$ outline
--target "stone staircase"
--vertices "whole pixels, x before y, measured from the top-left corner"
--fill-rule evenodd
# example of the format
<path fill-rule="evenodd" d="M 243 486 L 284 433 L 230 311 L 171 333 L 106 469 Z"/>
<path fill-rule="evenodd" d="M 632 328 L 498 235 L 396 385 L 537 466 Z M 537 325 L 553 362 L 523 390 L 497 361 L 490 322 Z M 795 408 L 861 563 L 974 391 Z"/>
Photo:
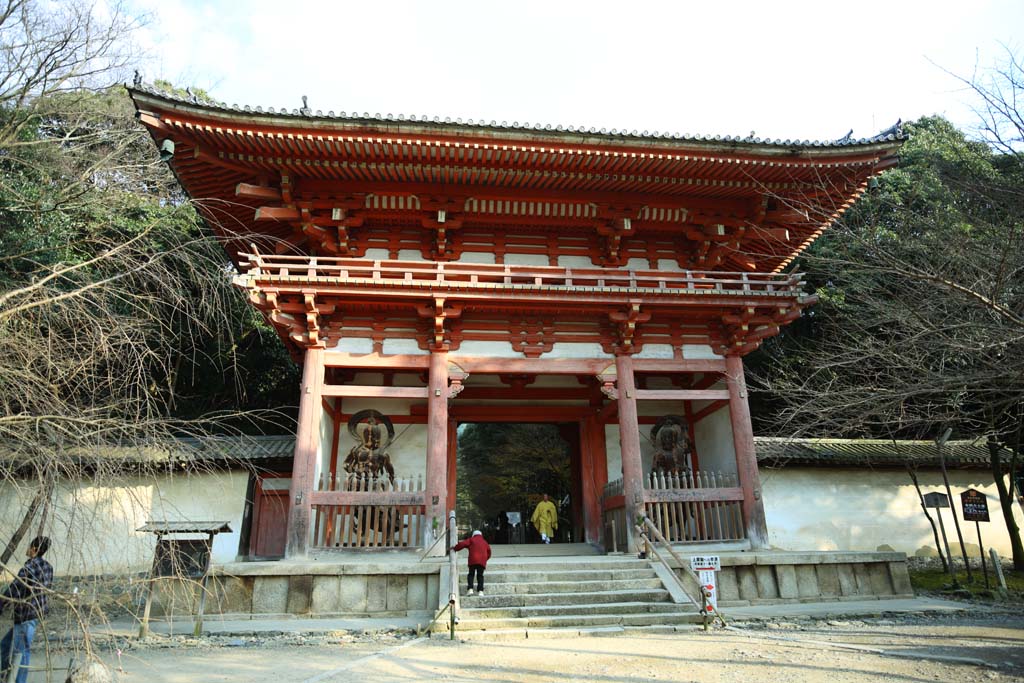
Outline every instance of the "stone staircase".
<path fill-rule="evenodd" d="M 700 622 L 699 613 L 693 605 L 675 603 L 650 564 L 633 556 L 563 556 L 540 557 L 492 558 L 485 573 L 485 595 L 466 595 L 464 568 L 460 568 L 460 606 L 457 632 L 460 637 L 486 634 L 528 637 L 530 631 L 606 632 L 633 629 L 653 630 Z M 437 624 L 437 629 L 447 632 L 447 624 Z"/>

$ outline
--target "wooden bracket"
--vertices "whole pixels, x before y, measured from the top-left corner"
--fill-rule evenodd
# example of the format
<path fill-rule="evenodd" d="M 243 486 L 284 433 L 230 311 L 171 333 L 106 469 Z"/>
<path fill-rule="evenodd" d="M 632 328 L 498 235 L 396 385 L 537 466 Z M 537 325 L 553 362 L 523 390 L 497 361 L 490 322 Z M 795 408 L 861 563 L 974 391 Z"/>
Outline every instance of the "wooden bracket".
<path fill-rule="evenodd" d="M 426 345 L 430 351 L 449 351 L 452 345 L 451 332 L 447 325 L 448 320 L 461 317 L 462 306 L 446 306 L 444 297 L 435 297 L 434 304 L 418 306 L 416 311 L 420 317 L 432 320 L 432 328 L 429 339 Z"/>
<path fill-rule="evenodd" d="M 635 338 L 638 323 L 648 322 L 652 314 L 640 311 L 640 304 L 634 302 L 626 311 L 614 311 L 608 314 L 610 321 L 617 327 L 618 339 L 616 346 L 616 353 L 631 354 L 639 350 L 635 343 Z"/>

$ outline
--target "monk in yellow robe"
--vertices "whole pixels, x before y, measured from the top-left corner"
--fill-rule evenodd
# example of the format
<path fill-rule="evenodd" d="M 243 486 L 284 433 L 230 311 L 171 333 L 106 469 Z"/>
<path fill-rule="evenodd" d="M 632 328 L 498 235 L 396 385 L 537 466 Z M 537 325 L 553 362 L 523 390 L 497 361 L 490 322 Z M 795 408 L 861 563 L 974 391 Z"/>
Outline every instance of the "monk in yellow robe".
<path fill-rule="evenodd" d="M 550 501 L 548 494 L 543 494 L 543 500 L 538 503 L 531 517 L 531 522 L 541 536 L 542 543 L 549 544 L 558 526 L 558 520 L 557 511 L 553 502 Z"/>

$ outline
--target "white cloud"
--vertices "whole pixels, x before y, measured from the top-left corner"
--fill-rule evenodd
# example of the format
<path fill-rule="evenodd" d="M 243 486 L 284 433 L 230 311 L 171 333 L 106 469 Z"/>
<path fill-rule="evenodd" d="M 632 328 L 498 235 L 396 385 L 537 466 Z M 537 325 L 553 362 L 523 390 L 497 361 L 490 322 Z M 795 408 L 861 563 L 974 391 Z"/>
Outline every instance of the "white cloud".
<path fill-rule="evenodd" d="M 458 2 L 317 2 L 256 0 L 243 4 L 186 0 L 136 0 L 155 17 L 143 37 L 154 56 L 144 75 L 202 87 L 230 103 L 298 108 L 305 93 L 313 109 L 445 116 L 697 133 L 747 134 L 775 137 L 826 138 L 841 136 L 852 126 L 858 135 L 869 135 L 897 120 L 944 112 L 965 123 L 964 94 L 932 61 L 958 73 L 970 73 L 978 49 L 984 61 L 998 57 L 998 43 L 1012 40 L 1011 30 L 1024 24 L 1024 2 L 994 1 L 974 5 L 968 15 L 961 2 L 886 2 L 863 0 L 855 5 L 825 2 L 721 2 L 711 8 L 704 3 L 523 1 L 514 3 Z"/>

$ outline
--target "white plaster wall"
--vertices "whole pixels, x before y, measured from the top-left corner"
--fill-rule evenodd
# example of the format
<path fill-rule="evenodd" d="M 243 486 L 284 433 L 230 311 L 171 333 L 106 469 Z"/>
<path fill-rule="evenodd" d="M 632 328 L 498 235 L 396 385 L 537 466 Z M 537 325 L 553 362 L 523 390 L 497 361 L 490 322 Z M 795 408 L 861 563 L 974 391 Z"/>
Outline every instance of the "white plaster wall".
<path fill-rule="evenodd" d="M 544 266 L 549 266 L 549 259 L 547 255 L 543 254 L 529 254 L 507 253 L 504 258 L 504 263 L 511 265 Z"/>
<path fill-rule="evenodd" d="M 330 472 L 330 463 L 333 440 L 333 418 L 331 414 L 321 406 L 321 416 L 316 463 L 313 475 L 314 477 L 313 482 L 319 482 L 321 475 Z"/>
<path fill-rule="evenodd" d="M 657 269 L 662 271 L 681 272 L 685 270 L 679 264 L 675 259 L 659 259 L 658 262 Z"/>
<path fill-rule="evenodd" d="M 551 352 L 544 355 L 544 359 L 571 358 L 583 358 L 585 359 L 605 357 L 606 356 L 600 344 L 594 343 L 566 342 L 556 342 Z M 608 357 L 609 364 L 614 364 L 614 357 Z"/>
<path fill-rule="evenodd" d="M 385 248 L 368 248 L 362 258 L 368 260 L 390 260 L 390 251 Z"/>
<path fill-rule="evenodd" d="M 463 341 L 457 350 L 452 351 L 448 354 L 449 358 L 455 361 L 461 356 L 486 356 L 506 358 L 522 358 L 523 355 L 513 349 L 510 342 L 482 341 Z"/>
<path fill-rule="evenodd" d="M 397 355 L 401 354 L 416 355 L 427 355 L 429 352 L 420 348 L 416 339 L 410 339 L 394 338 L 396 339 L 385 338 L 383 342 L 382 353 L 385 355 Z"/>
<path fill-rule="evenodd" d="M 875 550 L 884 545 L 913 556 L 920 549 L 924 555 L 936 545 L 930 526 L 921 509 L 917 494 L 907 474 L 896 470 L 845 469 L 786 467 L 760 470 L 770 544 L 788 550 Z M 959 494 L 970 487 L 985 493 L 988 499 L 991 522 L 981 524 L 984 546 L 994 548 L 1003 556 L 1010 555 L 1009 539 L 998 504 L 998 496 L 991 476 L 982 470 L 962 471 L 950 470 L 949 475 L 958 515 L 960 515 Z M 944 492 L 940 472 L 918 472 L 923 492 Z M 974 525 L 961 522 L 965 543 L 970 554 L 976 554 L 977 538 Z M 942 512 L 951 546 L 957 541 L 950 510 Z M 1018 506 L 1014 507 L 1018 525 L 1024 525 L 1024 518 Z"/>
<path fill-rule="evenodd" d="M 558 258 L 558 266 L 566 268 L 591 268 L 595 267 L 593 263 L 589 257 L 568 255 L 560 255 Z"/>
<path fill-rule="evenodd" d="M 359 337 L 342 337 L 334 347 L 327 349 L 326 353 L 333 351 L 356 354 L 367 354 L 372 352 L 373 348 L 373 343 L 371 339 Z"/>
<path fill-rule="evenodd" d="M 619 437 L 620 430 L 618 424 L 605 424 L 605 439 L 607 462 L 607 475 L 608 481 L 613 481 L 622 478 L 622 471 L 621 448 Z"/>
<path fill-rule="evenodd" d="M 710 345 L 684 344 L 682 350 L 684 359 L 719 359 L 723 357 L 714 352 Z"/>
<path fill-rule="evenodd" d="M 634 257 L 629 259 L 624 268 L 631 270 L 650 270 L 650 263 L 648 259 L 644 258 L 638 258 Z"/>
<path fill-rule="evenodd" d="M 428 260 L 423 258 L 421 251 L 418 249 L 401 249 L 398 253 L 398 259 L 404 261 L 425 262 Z"/>
<path fill-rule="evenodd" d="M 737 474 L 735 450 L 729 409 L 727 405 L 696 423 L 694 433 L 700 470 L 720 472 L 724 474 Z M 692 411 L 697 412 L 707 405 L 708 401 L 694 401 Z"/>
<path fill-rule="evenodd" d="M 496 262 L 494 253 L 488 252 L 481 252 L 465 251 L 460 256 L 456 262 L 460 263 L 477 264 L 493 264 Z"/>
<path fill-rule="evenodd" d="M 229 562 L 236 558 L 248 475 L 245 471 L 222 472 L 160 474 L 149 477 L 135 476 L 108 477 L 101 481 L 85 480 L 77 482 L 62 481 L 56 486 L 50 517 L 44 532 L 53 541 L 48 557 L 59 575 L 109 574 L 149 570 L 155 546 L 155 535 L 135 532 L 148 521 L 228 521 L 233 532 L 217 535 L 213 548 L 214 562 Z M 6 481 L 0 484 L 0 529 L 13 530 L 20 522 L 34 489 Z M 17 550 L 12 566 L 20 566 L 28 543 L 35 534 L 34 527 Z"/>
<path fill-rule="evenodd" d="M 639 359 L 672 359 L 674 356 L 674 350 L 671 344 L 645 344 L 639 352 L 632 357 Z"/>

